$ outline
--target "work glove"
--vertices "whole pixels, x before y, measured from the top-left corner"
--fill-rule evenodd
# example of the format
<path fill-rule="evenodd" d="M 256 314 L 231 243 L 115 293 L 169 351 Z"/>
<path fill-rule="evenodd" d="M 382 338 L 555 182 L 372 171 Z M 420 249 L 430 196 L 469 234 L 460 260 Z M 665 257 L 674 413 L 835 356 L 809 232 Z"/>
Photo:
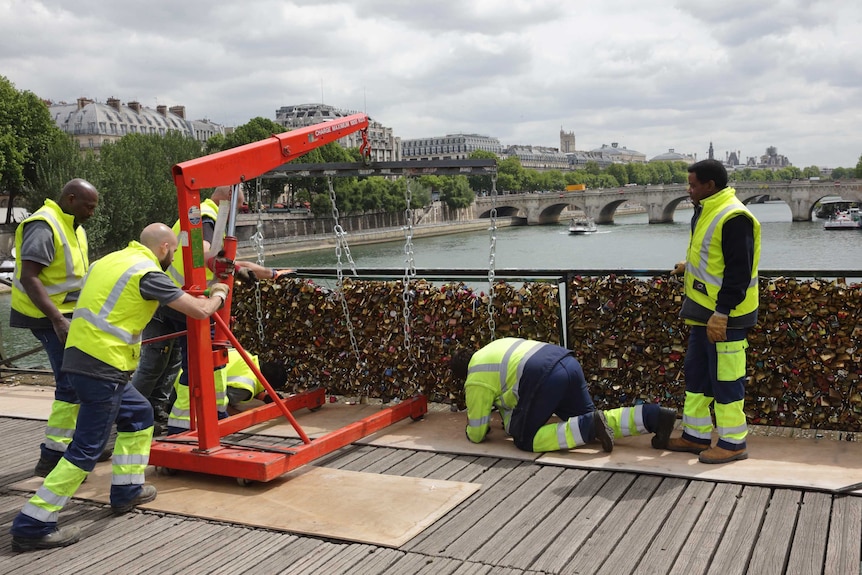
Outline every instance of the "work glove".
<path fill-rule="evenodd" d="M 248 267 L 236 267 L 235 272 L 236 277 L 240 279 L 245 282 L 254 283 L 258 281 L 258 279 L 254 272 Z"/>
<path fill-rule="evenodd" d="M 680 275 L 684 274 L 686 265 L 686 261 L 682 261 L 675 264 L 675 265 L 673 269 L 670 273 L 670 275 Z"/>
<path fill-rule="evenodd" d="M 728 320 L 727 315 L 721 314 L 715 312 L 708 320 L 706 329 L 708 340 L 712 343 L 726 340 L 726 332 Z"/>
<path fill-rule="evenodd" d="M 210 297 L 221 297 L 222 303 L 222 307 L 226 300 L 229 293 L 229 288 L 226 284 L 220 283 L 214 283 L 209 289 Z"/>
<path fill-rule="evenodd" d="M 211 257 L 206 261 L 207 267 L 213 272 L 217 279 L 225 279 L 234 273 L 235 269 L 234 261 L 225 257 L 225 253 L 223 250 L 218 252 L 217 256 Z"/>

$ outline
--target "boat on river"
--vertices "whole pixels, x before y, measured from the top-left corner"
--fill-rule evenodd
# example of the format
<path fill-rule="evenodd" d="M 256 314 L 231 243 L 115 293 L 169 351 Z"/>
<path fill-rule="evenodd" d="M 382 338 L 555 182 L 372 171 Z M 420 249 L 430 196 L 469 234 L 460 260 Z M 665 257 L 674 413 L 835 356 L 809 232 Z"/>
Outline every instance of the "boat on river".
<path fill-rule="evenodd" d="M 824 222 L 824 229 L 829 230 L 855 230 L 862 229 L 862 217 L 860 217 L 860 211 L 858 207 L 852 207 L 847 210 L 839 210 L 831 217 Z"/>
<path fill-rule="evenodd" d="M 569 225 L 568 230 L 570 235 L 579 235 L 597 232 L 597 227 L 595 223 L 591 218 L 585 217 L 577 217 L 572 219 Z"/>

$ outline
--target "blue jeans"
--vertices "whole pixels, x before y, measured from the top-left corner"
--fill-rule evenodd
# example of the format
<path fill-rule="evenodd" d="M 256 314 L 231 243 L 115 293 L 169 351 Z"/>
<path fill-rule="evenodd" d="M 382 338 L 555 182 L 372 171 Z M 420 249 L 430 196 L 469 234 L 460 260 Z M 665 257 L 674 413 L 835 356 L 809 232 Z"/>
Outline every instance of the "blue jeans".
<path fill-rule="evenodd" d="M 526 451 L 532 451 L 533 439 L 540 427 L 546 424 L 552 415 L 556 415 L 564 421 L 572 417 L 585 415 L 595 411 L 595 406 L 590 395 L 582 368 L 579 362 L 573 356 L 566 356 L 553 367 L 544 380 L 535 383 L 524 389 L 523 383 L 520 389 L 521 395 L 513 412 L 509 430 L 517 447 Z M 592 428 L 592 419 L 584 417 L 582 423 L 586 430 Z M 593 435 L 590 431 L 586 436 Z"/>
<path fill-rule="evenodd" d="M 79 399 L 69 380 L 68 374 L 61 371 L 64 352 L 64 347 L 53 329 L 30 329 L 34 336 L 42 345 L 48 357 L 55 379 L 54 400 L 72 404 L 80 404 Z M 55 462 L 63 456 L 63 452 L 50 448 L 43 442 L 40 447 L 42 458 Z"/>

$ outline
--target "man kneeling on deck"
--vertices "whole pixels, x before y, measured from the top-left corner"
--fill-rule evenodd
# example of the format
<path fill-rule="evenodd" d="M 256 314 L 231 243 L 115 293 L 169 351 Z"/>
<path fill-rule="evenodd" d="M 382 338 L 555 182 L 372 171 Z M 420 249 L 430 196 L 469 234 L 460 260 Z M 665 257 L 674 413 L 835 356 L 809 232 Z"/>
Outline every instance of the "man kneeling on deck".
<path fill-rule="evenodd" d="M 504 428 L 519 449 L 534 452 L 545 452 L 570 449 L 595 441 L 599 442 L 605 452 L 612 452 L 615 438 L 653 433 L 652 446 L 658 449 L 665 449 L 676 419 L 676 410 L 651 404 L 605 410 L 596 409 L 589 393 L 582 368 L 571 350 L 552 344 L 516 338 L 504 338 L 495 341 L 476 351 L 463 349 L 453 354 L 450 363 L 453 377 L 464 382 L 468 417 L 466 433 L 469 440 L 479 444 L 488 433 L 492 409 L 496 406 L 502 417 Z M 554 413 L 561 419 L 560 423 L 547 423 Z"/>

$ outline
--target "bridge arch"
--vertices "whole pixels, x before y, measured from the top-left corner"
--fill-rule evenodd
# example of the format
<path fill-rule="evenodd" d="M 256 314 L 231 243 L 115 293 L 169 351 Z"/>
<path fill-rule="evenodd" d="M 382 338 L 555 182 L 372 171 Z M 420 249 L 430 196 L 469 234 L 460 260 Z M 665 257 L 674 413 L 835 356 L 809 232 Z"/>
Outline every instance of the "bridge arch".
<path fill-rule="evenodd" d="M 650 223 L 671 223 L 676 210 L 688 197 L 686 183 L 673 185 L 627 186 L 619 188 L 566 192 L 511 194 L 501 194 L 496 200 L 498 215 L 521 218 L 529 225 L 557 223 L 564 208 L 570 207 L 582 210 L 598 223 L 605 224 L 613 223 L 613 216 L 619 206 L 627 202 L 640 204 L 646 209 Z M 767 198 L 784 200 L 790 208 L 793 221 L 811 221 L 816 202 L 828 196 L 838 196 L 848 201 L 862 203 L 862 182 L 854 181 L 836 183 L 803 181 L 793 182 L 731 182 L 737 191 L 737 197 L 744 203 L 749 203 Z M 484 218 L 489 217 L 493 199 L 486 197 L 475 199 L 475 213 Z"/>

